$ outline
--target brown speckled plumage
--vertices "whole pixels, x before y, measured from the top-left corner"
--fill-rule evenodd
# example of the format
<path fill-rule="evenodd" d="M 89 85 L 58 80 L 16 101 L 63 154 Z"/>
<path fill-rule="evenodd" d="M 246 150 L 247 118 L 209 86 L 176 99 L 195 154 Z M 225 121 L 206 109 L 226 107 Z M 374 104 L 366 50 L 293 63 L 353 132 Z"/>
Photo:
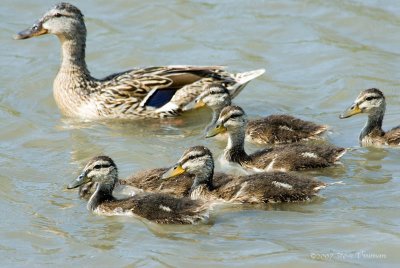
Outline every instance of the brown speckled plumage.
<path fill-rule="evenodd" d="M 206 203 L 200 200 L 192 200 L 188 198 L 177 198 L 170 195 L 158 193 L 140 193 L 127 199 L 119 200 L 114 199 L 105 201 L 99 204 L 96 209 L 101 213 L 113 215 L 117 211 L 123 211 L 124 213 L 131 212 L 134 214 L 160 224 L 191 224 L 199 221 L 204 220 L 208 217 L 208 207 Z"/>
<path fill-rule="evenodd" d="M 178 198 L 162 193 L 138 193 L 131 197 L 119 200 L 112 196 L 112 192 L 118 180 L 118 172 L 115 164 L 112 159 L 106 156 L 98 156 L 91 159 L 85 167 L 81 175 L 68 186 L 69 189 L 75 188 L 88 183 L 95 183 L 96 189 L 89 199 L 87 208 L 96 213 L 106 215 L 136 215 L 158 223 L 191 224 L 208 218 L 209 204 L 199 200 L 192 200 L 188 198 Z"/>
<path fill-rule="evenodd" d="M 144 170 L 137 172 L 123 179 L 120 179 L 118 183 L 121 185 L 132 186 L 147 192 L 170 194 L 177 197 L 187 196 L 193 183 L 194 177 L 193 175 L 185 173 L 170 179 L 171 180 L 164 180 L 160 177 L 169 169 L 167 168 L 158 168 L 152 169 Z M 89 199 L 95 190 L 96 186 L 94 182 L 92 182 L 81 186 L 79 189 L 79 196 L 84 199 Z M 220 180 L 223 174 L 218 172 L 213 175 L 216 181 Z"/>
<path fill-rule="evenodd" d="M 306 140 L 315 139 L 321 134 L 327 130 L 327 127 L 323 125 L 318 125 L 312 122 L 307 121 L 288 115 L 271 115 L 264 118 L 249 121 L 246 130 L 246 139 L 261 144 L 281 144 L 297 142 Z"/>
<path fill-rule="evenodd" d="M 362 146 L 400 146 L 400 125 L 386 132 L 382 128 L 383 120 L 386 108 L 386 102 L 384 94 L 379 89 L 371 88 L 370 89 L 364 90 L 360 93 L 354 102 L 339 118 L 347 118 L 360 113 L 364 113 L 368 114 L 368 119 L 366 124 L 362 130 L 359 137 L 359 141 Z"/>
<path fill-rule="evenodd" d="M 186 150 L 177 165 L 181 166 L 186 172 L 195 175 L 196 179 L 190 191 L 190 197 L 193 199 L 201 199 L 210 201 L 223 200 L 229 202 L 252 203 L 265 203 L 286 202 L 303 201 L 315 196 L 320 189 L 326 186 L 324 183 L 315 179 L 292 173 L 278 172 L 266 172 L 242 176 L 237 176 L 220 173 L 217 177 L 213 175 L 214 164 L 211 152 L 206 148 L 202 146 L 196 146 Z"/>
<path fill-rule="evenodd" d="M 69 3 L 60 3 L 44 14 L 42 18 L 30 28 L 17 34 L 15 39 L 24 39 L 45 34 L 54 34 L 59 38 L 62 48 L 62 60 L 61 67 L 54 81 L 53 88 L 54 98 L 61 111 L 68 116 L 89 119 L 114 118 L 136 118 L 147 117 L 154 118 L 176 116 L 203 91 L 204 86 L 210 83 L 216 83 L 223 84 L 231 90 L 233 95 L 237 95 L 248 82 L 262 74 L 265 70 L 258 70 L 249 72 L 233 74 L 226 72 L 221 66 L 173 66 L 140 68 L 110 75 L 102 79 L 97 79 L 91 76 L 85 61 L 86 37 L 86 28 L 83 15 L 79 9 Z"/>
<path fill-rule="evenodd" d="M 331 145 L 321 144 L 313 144 L 297 143 L 277 146 L 264 149 L 248 155 L 244 150 L 245 128 L 247 120 L 244 110 L 237 106 L 227 106 L 221 112 L 218 120 L 215 129 L 210 131 L 215 135 L 224 130 L 228 132 L 229 137 L 227 146 L 224 152 L 224 156 L 226 160 L 240 164 L 243 168 L 255 171 L 271 171 L 275 170 L 282 171 L 286 171 L 306 169 L 327 167 L 332 165 L 345 153 L 345 149 Z"/>
<path fill-rule="evenodd" d="M 254 120 L 249 120 L 245 131 L 247 141 L 260 144 L 284 144 L 319 138 L 320 135 L 327 130 L 327 126 L 323 125 L 319 125 L 312 122 L 303 120 L 289 115 L 272 115 Z M 202 101 L 213 110 L 213 114 L 212 119 L 206 130 L 207 132 L 217 121 L 220 113 L 224 107 L 231 105 L 231 96 L 228 90 L 221 85 L 217 84 L 212 84 L 195 100 L 198 102 Z"/>

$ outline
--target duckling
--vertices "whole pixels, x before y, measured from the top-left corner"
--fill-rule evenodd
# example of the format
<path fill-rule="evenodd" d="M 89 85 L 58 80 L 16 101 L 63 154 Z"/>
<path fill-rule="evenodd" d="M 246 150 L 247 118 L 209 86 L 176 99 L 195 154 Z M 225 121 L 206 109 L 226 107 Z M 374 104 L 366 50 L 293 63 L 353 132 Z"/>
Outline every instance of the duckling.
<path fill-rule="evenodd" d="M 323 125 L 319 125 L 312 122 L 299 119 L 289 115 L 271 115 L 266 117 L 255 120 L 249 120 L 245 133 L 245 137 L 247 141 L 260 144 L 283 144 L 319 138 L 319 136 L 327 130 L 327 126 Z M 224 107 L 231 105 L 231 96 L 228 90 L 223 85 L 217 84 L 211 84 L 205 88 L 207 89 L 196 99 L 196 108 L 206 105 L 212 109 L 213 113 L 211 123 L 206 127 L 206 132 L 210 130 L 216 123 L 221 112 Z"/>
<path fill-rule="evenodd" d="M 145 192 L 139 193 L 129 198 L 118 200 L 112 196 L 112 192 L 118 180 L 118 170 L 113 160 L 107 156 L 98 156 L 91 159 L 84 168 L 82 174 L 66 188 L 71 189 L 76 188 L 84 184 L 92 182 L 96 182 L 96 189 L 90 198 L 87 205 L 88 210 L 98 214 L 107 215 L 136 215 L 158 223 L 165 224 L 169 223 L 180 224 L 190 224 L 207 219 L 210 205 L 200 200 L 193 200 L 186 198 L 176 198 L 166 194 L 156 193 L 147 193 Z"/>
<path fill-rule="evenodd" d="M 233 95 L 237 95 L 249 81 L 261 75 L 266 71 L 262 69 L 248 72 L 233 74 L 226 72 L 221 66 L 172 66 L 139 68 L 113 74 L 101 79 L 97 79 L 91 76 L 85 61 L 86 35 L 86 28 L 82 12 L 72 4 L 66 3 L 59 3 L 47 12 L 31 27 L 16 34 L 15 39 L 25 39 L 47 34 L 54 34 L 59 38 L 62 48 L 62 60 L 61 67 L 54 81 L 53 90 L 55 100 L 62 113 L 67 116 L 88 119 L 96 119 L 119 118 L 127 119 L 140 118 L 159 118 L 179 115 L 201 92 L 207 83 L 221 83 L 228 87 Z"/>
<path fill-rule="evenodd" d="M 182 197 L 188 195 L 189 192 L 194 180 L 194 175 L 187 173 L 175 176 L 174 179 L 166 180 L 162 180 L 162 175 L 170 169 L 168 168 L 155 168 L 153 169 L 143 170 L 135 173 L 131 175 L 126 178 L 118 180 L 118 185 L 125 186 L 134 187 L 131 192 L 135 193 L 140 191 L 169 194 L 178 197 Z M 91 182 L 83 185 L 79 187 L 79 197 L 85 199 L 89 199 L 91 195 L 92 195 L 96 188 L 96 182 Z M 226 174 L 218 172 L 214 172 L 214 180 L 218 180 Z"/>
<path fill-rule="evenodd" d="M 211 137 L 227 131 L 229 136 L 227 146 L 224 152 L 224 158 L 229 162 L 238 164 L 245 169 L 258 172 L 278 170 L 281 171 L 288 171 L 306 169 L 327 167 L 333 165 L 346 151 L 346 149 L 330 145 L 309 144 L 297 143 L 272 147 L 263 149 L 252 154 L 247 154 L 244 149 L 245 129 L 247 122 L 247 118 L 243 109 L 237 106 L 227 106 L 221 112 L 215 127 L 208 132 L 206 137 Z"/>
<path fill-rule="evenodd" d="M 177 176 L 172 180 L 164 180 L 160 177 L 170 168 L 155 168 L 153 169 L 143 170 L 136 172 L 125 178 L 118 180 L 118 185 L 125 186 L 134 187 L 133 192 L 135 193 L 139 191 L 162 193 L 176 196 L 181 197 L 187 195 L 191 185 L 194 179 L 194 176 L 189 174 L 184 174 Z M 96 188 L 96 182 L 91 182 L 83 185 L 79 187 L 79 197 L 85 199 L 89 199 L 94 192 Z"/>
<path fill-rule="evenodd" d="M 168 179 L 178 175 L 186 173 L 192 174 L 196 177 L 190 190 L 190 197 L 193 199 L 199 199 L 216 201 L 221 200 L 229 202 L 250 203 L 268 203 L 285 202 L 302 201 L 307 200 L 316 195 L 318 191 L 326 186 L 326 184 L 313 178 L 307 177 L 292 173 L 280 172 L 266 172 L 242 176 L 239 177 L 225 174 L 217 179 L 213 178 L 214 166 L 214 162 L 212 154 L 209 149 L 203 146 L 197 146 L 187 149 L 177 163 L 163 175 L 163 179 Z"/>
<path fill-rule="evenodd" d="M 357 114 L 364 113 L 368 114 L 368 119 L 359 136 L 359 141 L 362 146 L 379 146 L 383 145 L 394 146 L 400 145 L 400 125 L 386 132 L 382 128 L 382 124 L 386 108 L 386 102 L 384 94 L 379 89 L 371 88 L 362 91 L 351 106 L 345 110 L 343 114 L 338 117 L 342 119 L 350 117 Z"/>

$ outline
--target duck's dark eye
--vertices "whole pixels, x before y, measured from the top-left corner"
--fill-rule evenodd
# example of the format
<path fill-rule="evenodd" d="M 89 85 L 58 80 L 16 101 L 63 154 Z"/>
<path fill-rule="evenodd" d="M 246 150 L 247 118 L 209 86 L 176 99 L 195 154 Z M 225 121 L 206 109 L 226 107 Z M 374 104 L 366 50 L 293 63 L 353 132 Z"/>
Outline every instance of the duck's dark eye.
<path fill-rule="evenodd" d="M 374 99 L 374 97 L 370 96 L 365 99 L 368 101 L 370 101 Z"/>
<path fill-rule="evenodd" d="M 190 160 L 192 160 L 196 158 L 196 157 L 192 155 L 187 158 Z"/>
<path fill-rule="evenodd" d="M 99 169 L 103 166 L 99 165 L 96 165 L 92 168 L 97 169 Z"/>
<path fill-rule="evenodd" d="M 59 13 L 57 13 L 53 16 L 56 17 L 61 17 L 63 15 Z"/>
<path fill-rule="evenodd" d="M 38 25 L 33 25 L 32 30 L 36 30 L 35 31 L 38 29 Z"/>

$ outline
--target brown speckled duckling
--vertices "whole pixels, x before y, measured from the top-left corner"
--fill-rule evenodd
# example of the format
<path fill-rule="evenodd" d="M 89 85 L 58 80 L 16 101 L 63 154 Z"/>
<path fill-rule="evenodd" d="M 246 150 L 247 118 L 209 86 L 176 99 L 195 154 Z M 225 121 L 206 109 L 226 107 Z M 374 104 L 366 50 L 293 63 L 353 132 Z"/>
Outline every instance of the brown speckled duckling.
<path fill-rule="evenodd" d="M 47 34 L 55 34 L 59 39 L 62 46 L 62 63 L 53 85 L 53 91 L 56 102 L 61 111 L 68 116 L 86 119 L 119 118 L 129 119 L 146 117 L 155 118 L 171 116 L 176 116 L 202 92 L 204 85 L 211 83 L 218 83 L 225 84 L 231 91 L 232 95 L 237 95 L 248 82 L 262 74 L 266 70 L 259 70 L 235 74 L 228 73 L 221 66 L 172 66 L 139 68 L 110 75 L 102 79 L 97 79 L 91 76 L 85 61 L 86 35 L 86 28 L 83 15 L 78 8 L 68 3 L 59 3 L 47 12 L 31 27 L 17 34 L 15 39 L 24 39 Z"/>
<path fill-rule="evenodd" d="M 292 173 L 280 172 L 267 172 L 250 175 L 240 176 L 236 176 L 225 174 L 216 179 L 213 175 L 214 169 L 214 162 L 211 152 L 205 146 L 196 146 L 186 150 L 176 165 L 162 176 L 167 180 L 178 175 L 185 173 L 189 173 L 195 175 L 195 179 L 190 191 L 190 196 L 192 199 L 217 200 L 223 200 L 229 202 L 252 203 L 267 203 L 286 202 L 303 201 L 315 196 L 320 189 L 325 187 L 326 184 L 313 178 L 307 177 Z"/>
<path fill-rule="evenodd" d="M 247 141 L 260 144 L 283 144 L 319 138 L 321 134 L 327 130 L 327 126 L 323 125 L 319 125 L 312 122 L 303 120 L 289 115 L 271 115 L 266 117 L 254 120 L 249 120 L 246 128 L 245 137 Z M 196 100 L 196 107 L 206 105 L 212 109 L 213 113 L 211 123 L 207 126 L 206 131 L 209 131 L 216 123 L 221 112 L 224 107 L 231 105 L 231 96 L 228 90 L 223 85 L 215 84 L 211 84 Z"/>
<path fill-rule="evenodd" d="M 227 146 L 224 152 L 224 156 L 227 161 L 239 164 L 246 169 L 259 172 L 264 171 L 271 171 L 275 170 L 282 171 L 287 171 L 327 167 L 332 165 L 347 151 L 343 148 L 330 145 L 309 144 L 299 143 L 278 146 L 264 149 L 251 154 L 247 154 L 244 149 L 245 129 L 247 122 L 247 118 L 243 109 L 237 106 L 227 106 L 221 112 L 215 127 L 208 132 L 207 137 L 211 137 L 227 131 L 229 136 Z"/>
<path fill-rule="evenodd" d="M 193 200 L 186 198 L 176 198 L 166 194 L 148 193 L 139 193 L 129 198 L 118 200 L 112 196 L 112 192 L 118 180 L 118 171 L 116 166 L 112 159 L 106 156 L 97 156 L 90 160 L 83 170 L 82 174 L 68 186 L 68 189 L 75 188 L 87 183 L 96 182 L 96 189 L 90 198 L 87 205 L 88 210 L 104 215 L 126 215 L 130 216 L 137 215 L 157 223 L 168 224 L 191 224 L 208 218 L 209 204 L 199 200 Z"/>
<path fill-rule="evenodd" d="M 182 197 L 188 195 L 194 180 L 194 175 L 186 173 L 175 176 L 173 179 L 166 180 L 162 179 L 162 175 L 170 168 L 154 168 L 156 169 L 143 170 L 135 173 L 131 175 L 126 178 L 118 180 L 119 185 L 125 186 L 129 186 L 134 187 L 133 192 L 138 192 L 142 191 L 149 192 L 169 194 L 178 197 Z M 79 196 L 85 199 L 89 199 L 91 195 L 92 195 L 96 188 L 96 183 L 91 182 L 83 185 L 79 188 Z M 224 174 L 219 172 L 214 172 L 214 180 L 219 180 Z"/>
<path fill-rule="evenodd" d="M 371 88 L 372 89 L 363 90 L 358 96 L 354 102 L 340 117 L 341 119 L 350 117 L 357 114 L 364 113 L 368 114 L 368 119 L 360 134 L 359 139 L 361 146 L 379 146 L 383 145 L 392 146 L 396 146 L 400 145 L 400 125 L 386 132 L 382 130 L 382 125 L 386 107 L 386 102 L 384 94 L 379 89 Z"/>

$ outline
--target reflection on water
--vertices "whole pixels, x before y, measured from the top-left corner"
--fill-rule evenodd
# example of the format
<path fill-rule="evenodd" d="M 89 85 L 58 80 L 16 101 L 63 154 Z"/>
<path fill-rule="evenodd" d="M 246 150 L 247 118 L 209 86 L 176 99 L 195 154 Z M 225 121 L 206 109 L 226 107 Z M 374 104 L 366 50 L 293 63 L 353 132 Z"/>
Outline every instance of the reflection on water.
<path fill-rule="evenodd" d="M 225 146 L 225 141 L 203 138 L 203 129 L 210 119 L 210 109 L 202 109 L 171 120 L 113 121 L 86 122 L 62 117 L 53 99 L 51 87 L 59 64 L 60 48 L 57 38 L 48 36 L 18 42 L 10 38 L 14 33 L 29 26 L 55 2 L 46 0 L 32 2 L 4 0 L 0 12 L 3 21 L 1 35 L 3 49 L 0 57 L 0 124 L 2 128 L 0 135 L 0 210 L 2 214 L 0 237 L 0 254 L 2 266 L 162 266 L 286 266 L 354 265 L 385 266 L 397 264 L 400 240 L 399 217 L 399 168 L 400 150 L 393 148 L 359 148 L 358 135 L 366 120 L 365 116 L 356 116 L 350 120 L 339 120 L 338 116 L 362 89 L 376 87 L 382 89 L 387 98 L 387 114 L 384 121 L 385 130 L 398 124 L 400 51 L 399 46 L 400 4 L 396 2 L 366 1 L 171 1 L 167 4 L 157 1 L 114 2 L 104 1 L 72 1 L 84 11 L 88 30 L 87 55 L 88 67 L 96 78 L 137 66 L 166 65 L 170 64 L 227 65 L 232 72 L 266 68 L 266 74 L 249 84 L 234 102 L 244 108 L 250 117 L 255 118 L 275 113 L 287 113 L 330 126 L 326 141 L 351 149 L 336 167 L 304 172 L 332 184 L 321 192 L 321 196 L 304 203 L 249 206 L 234 205 L 214 207 L 209 223 L 191 226 L 158 225 L 136 217 L 104 217 L 91 214 L 86 209 L 86 201 L 79 199 L 76 191 L 67 191 L 65 187 L 79 172 L 88 159 L 97 154 L 108 154 L 116 161 L 122 177 L 141 169 L 171 166 L 188 146 L 202 144 L 209 147 L 217 159 Z M 249 151 L 260 149 L 255 145 L 246 145 Z"/>

